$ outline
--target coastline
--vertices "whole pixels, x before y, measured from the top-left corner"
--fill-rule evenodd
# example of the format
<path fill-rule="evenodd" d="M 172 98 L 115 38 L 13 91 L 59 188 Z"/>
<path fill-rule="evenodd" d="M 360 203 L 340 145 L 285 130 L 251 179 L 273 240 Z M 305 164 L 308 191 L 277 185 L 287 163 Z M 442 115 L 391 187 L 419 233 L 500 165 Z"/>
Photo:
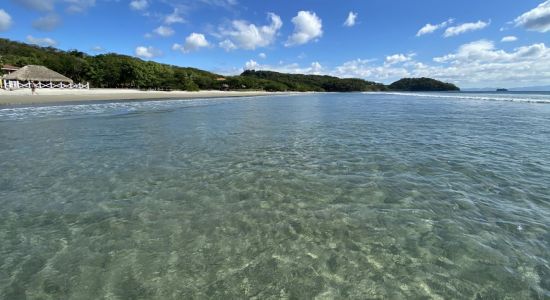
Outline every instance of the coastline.
<path fill-rule="evenodd" d="M 42 89 L 37 90 L 37 95 L 32 95 L 31 90 L 23 89 L 25 90 L 8 91 L 0 90 L 0 107 L 16 105 L 55 104 L 96 101 L 112 101 L 123 100 L 127 101 L 136 100 L 149 100 L 176 99 L 209 98 L 242 97 L 280 95 L 288 95 L 295 93 L 281 92 L 251 91 L 214 91 L 216 90 L 191 92 L 185 91 L 144 91 L 128 89 L 100 89 L 78 90 Z"/>

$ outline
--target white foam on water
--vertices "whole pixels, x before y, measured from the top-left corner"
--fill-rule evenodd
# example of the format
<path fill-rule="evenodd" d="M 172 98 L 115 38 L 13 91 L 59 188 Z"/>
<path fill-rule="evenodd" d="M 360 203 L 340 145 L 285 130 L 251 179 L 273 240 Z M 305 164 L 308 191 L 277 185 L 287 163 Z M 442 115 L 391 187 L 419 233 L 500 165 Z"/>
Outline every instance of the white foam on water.
<path fill-rule="evenodd" d="M 363 94 L 371 94 L 392 95 L 413 97 L 434 98 L 456 99 L 461 100 L 491 101 L 499 101 L 516 102 L 533 103 L 550 104 L 550 95 L 540 94 L 462 94 L 464 93 L 450 94 L 422 93 L 420 92 L 366 92 Z"/>
<path fill-rule="evenodd" d="M 61 105 L 34 106 L 20 107 L 0 108 L 0 121 L 7 120 L 21 120 L 29 118 L 62 117 L 75 117 L 91 115 L 115 115 L 128 114 L 143 111 L 159 111 L 163 110 L 207 105 L 206 102 L 213 103 L 218 103 L 232 98 L 224 98 L 208 99 L 186 99 L 166 100 L 134 101 L 114 102 L 65 104 Z M 244 97 L 238 99 L 252 98 L 250 97 Z"/>

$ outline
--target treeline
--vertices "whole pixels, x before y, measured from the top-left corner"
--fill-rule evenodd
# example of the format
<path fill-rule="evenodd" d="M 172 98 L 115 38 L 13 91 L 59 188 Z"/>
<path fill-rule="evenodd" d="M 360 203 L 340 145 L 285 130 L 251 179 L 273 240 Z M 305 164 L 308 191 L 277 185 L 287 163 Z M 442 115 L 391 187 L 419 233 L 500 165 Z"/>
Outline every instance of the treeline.
<path fill-rule="evenodd" d="M 242 73 L 240 77 L 249 78 L 253 78 L 267 80 L 273 82 L 273 83 L 267 86 L 266 89 L 278 91 L 308 91 L 331 92 L 374 91 L 378 91 L 387 90 L 386 86 L 382 84 L 355 78 L 339 78 L 330 76 L 316 75 L 290 74 L 281 73 L 270 71 L 263 71 L 247 70 Z"/>
<path fill-rule="evenodd" d="M 193 68 L 186 68 L 143 60 L 129 56 L 110 53 L 93 56 L 76 50 L 64 51 L 51 47 L 41 47 L 12 41 L 5 39 L 0 39 L 0 64 L 8 64 L 20 67 L 27 65 L 43 65 L 72 79 L 76 82 L 89 82 L 93 87 L 106 88 L 170 89 L 190 90 L 209 89 L 220 89 L 220 84 L 216 79 L 219 75 Z"/>
<path fill-rule="evenodd" d="M 143 60 L 134 57 L 112 53 L 93 56 L 77 50 L 64 51 L 51 47 L 41 47 L 0 38 L 0 64 L 8 64 L 20 67 L 27 65 L 43 65 L 72 79 L 76 82 L 90 82 L 92 87 L 101 88 L 127 88 L 173 90 L 251 90 L 284 91 L 352 92 L 359 91 L 412 90 L 455 90 L 456 86 L 426 78 L 416 79 L 404 79 L 387 86 L 382 84 L 355 78 L 339 78 L 330 76 L 277 73 L 279 72 L 248 70 L 237 76 L 223 76 L 194 68 L 182 67 Z"/>
<path fill-rule="evenodd" d="M 393 83 L 389 85 L 389 90 L 400 91 L 458 91 L 460 90 L 455 84 L 443 82 L 429 78 L 421 77 L 423 78 L 404 78 Z"/>

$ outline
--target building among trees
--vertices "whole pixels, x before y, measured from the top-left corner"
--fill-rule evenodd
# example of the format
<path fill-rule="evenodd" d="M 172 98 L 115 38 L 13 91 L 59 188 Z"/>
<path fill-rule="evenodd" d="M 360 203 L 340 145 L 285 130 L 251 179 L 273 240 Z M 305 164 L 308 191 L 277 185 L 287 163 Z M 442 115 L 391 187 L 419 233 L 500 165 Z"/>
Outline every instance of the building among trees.
<path fill-rule="evenodd" d="M 30 88 L 34 85 L 37 88 L 89 88 L 89 84 L 74 84 L 73 80 L 61 74 L 43 66 L 35 65 L 28 65 L 10 72 L 2 77 L 2 81 L 4 89 L 9 89 Z"/>

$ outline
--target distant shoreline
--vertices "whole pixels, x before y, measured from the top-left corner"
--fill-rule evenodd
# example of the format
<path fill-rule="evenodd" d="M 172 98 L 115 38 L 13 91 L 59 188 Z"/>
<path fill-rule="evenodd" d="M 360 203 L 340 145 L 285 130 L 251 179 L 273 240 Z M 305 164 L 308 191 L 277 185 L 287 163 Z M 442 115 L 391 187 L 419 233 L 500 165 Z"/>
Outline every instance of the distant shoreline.
<path fill-rule="evenodd" d="M 195 92 L 179 91 L 144 91 L 128 89 L 101 89 L 79 90 L 39 89 L 38 89 L 36 95 L 32 95 L 31 90 L 24 90 L 8 91 L 0 90 L 0 108 L 6 106 L 52 104 L 57 104 L 96 101 L 114 101 L 121 100 L 125 101 L 138 100 L 186 99 L 201 98 L 249 97 L 254 96 L 286 95 L 297 94 L 289 92 L 242 91 L 199 91 Z"/>

